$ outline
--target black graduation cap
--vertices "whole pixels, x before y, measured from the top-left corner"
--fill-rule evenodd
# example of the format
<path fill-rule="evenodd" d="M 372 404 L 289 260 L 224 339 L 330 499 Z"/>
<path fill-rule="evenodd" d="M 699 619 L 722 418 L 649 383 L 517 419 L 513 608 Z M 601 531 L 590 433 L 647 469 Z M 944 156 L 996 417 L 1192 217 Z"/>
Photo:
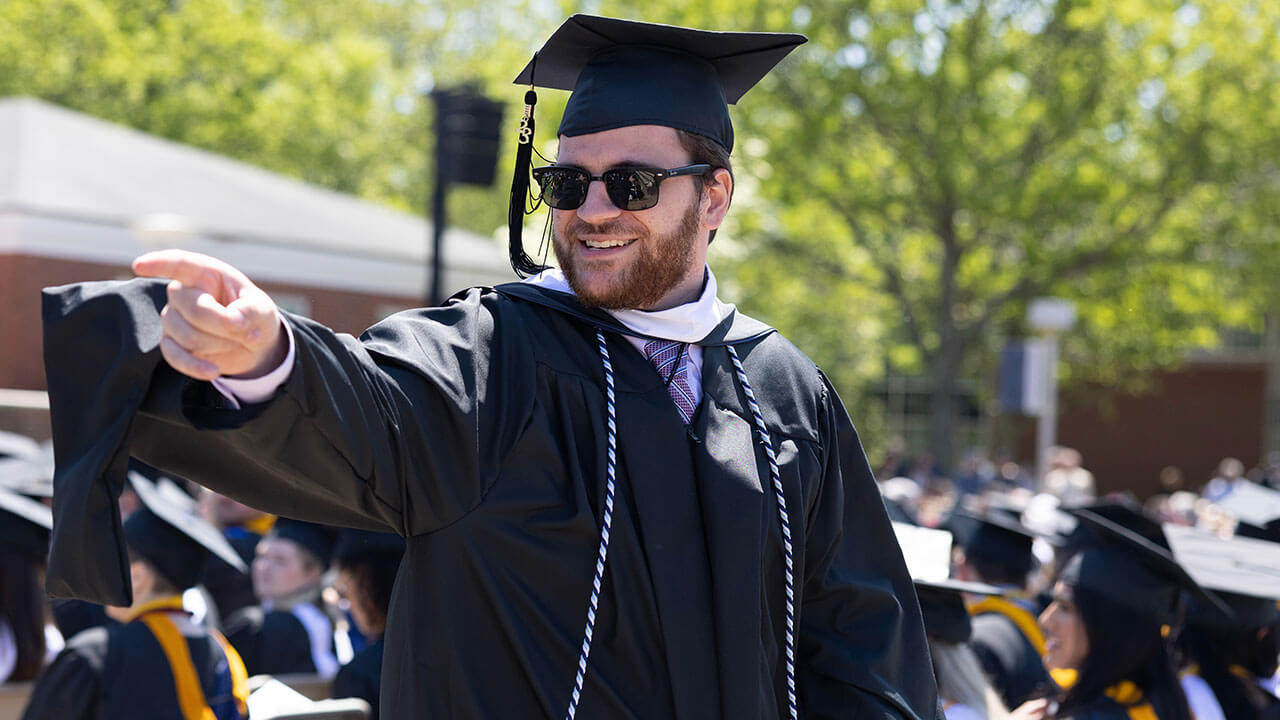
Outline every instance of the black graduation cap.
<path fill-rule="evenodd" d="M 1081 509 L 1106 519 L 1142 537 L 1150 542 L 1168 550 L 1170 547 L 1160 523 L 1149 516 L 1135 500 L 1122 498 L 1120 499 L 1103 501 L 1080 506 L 1073 509 Z"/>
<path fill-rule="evenodd" d="M 156 482 L 135 471 L 129 471 L 128 478 L 140 501 L 141 507 L 124 522 L 123 532 L 126 543 L 132 551 L 148 561 L 167 579 L 178 588 L 185 589 L 197 585 L 207 553 L 212 553 L 241 572 L 247 572 L 247 566 L 219 530 L 191 513 L 189 505 L 175 499 L 171 492 L 161 489 Z"/>
<path fill-rule="evenodd" d="M 43 563 L 46 559 L 51 531 L 53 524 L 51 509 L 45 505 L 0 485 L 0 546 L 12 550 L 33 561 Z"/>
<path fill-rule="evenodd" d="M 1034 556 L 1031 549 L 1036 535 L 1015 519 L 1002 512 L 989 512 L 980 515 L 959 508 L 952 513 L 946 524 L 964 550 L 967 558 L 983 560 L 996 563 L 1016 573 L 1024 575 L 1030 572 L 1034 565 Z"/>
<path fill-rule="evenodd" d="M 575 136 L 635 125 L 661 125 L 703 135 L 731 151 L 734 138 L 727 105 L 734 104 L 794 48 L 808 40 L 802 35 L 791 33 L 719 32 L 580 14 L 571 15 L 534 56 L 515 79 L 516 84 L 572 91 L 557 134 Z M 512 262 L 518 272 L 536 272 L 541 268 L 525 255 L 519 240 L 526 206 L 534 126 L 532 116 L 536 95 L 531 88 L 526 97 L 509 212 Z"/>
<path fill-rule="evenodd" d="M 952 534 L 947 531 L 894 522 L 893 528 L 909 572 L 913 579 L 927 635 L 951 643 L 967 642 L 971 633 L 970 615 L 964 600 L 964 593 L 987 595 L 1000 595 L 1002 590 L 992 585 L 954 580 L 949 577 Z"/>
<path fill-rule="evenodd" d="M 1088 589 L 1132 610 L 1152 617 L 1162 624 L 1172 624 L 1177 618 L 1178 603 L 1181 591 L 1186 590 L 1201 601 L 1214 606 L 1226 614 L 1231 612 L 1220 599 L 1200 586 L 1175 559 L 1170 551 L 1115 522 L 1086 509 L 1077 508 L 1069 511 L 1096 534 L 1100 543 L 1085 548 L 1075 555 L 1062 571 L 1060 579 L 1070 585 Z"/>
<path fill-rule="evenodd" d="M 289 540 L 297 544 L 312 555 L 325 570 L 329 567 L 338 533 L 337 529 L 324 525 L 283 517 L 279 517 L 274 525 L 268 537 L 277 537 Z"/>
<path fill-rule="evenodd" d="M 972 632 L 971 617 L 964 599 L 964 594 L 989 595 L 1001 595 L 1001 590 L 994 586 L 982 583 L 967 582 L 951 579 L 935 581 L 915 580 L 914 584 L 922 613 L 927 636 L 951 643 L 963 643 L 969 640 Z"/>
<path fill-rule="evenodd" d="M 1277 620 L 1277 602 L 1280 598 L 1280 544 L 1247 538 L 1224 538 L 1193 528 L 1166 524 L 1164 529 L 1176 559 L 1201 586 L 1213 591 L 1232 609 L 1232 617 L 1221 613 L 1216 607 L 1195 601 L 1188 609 L 1193 622 L 1213 627 L 1259 628 Z"/>

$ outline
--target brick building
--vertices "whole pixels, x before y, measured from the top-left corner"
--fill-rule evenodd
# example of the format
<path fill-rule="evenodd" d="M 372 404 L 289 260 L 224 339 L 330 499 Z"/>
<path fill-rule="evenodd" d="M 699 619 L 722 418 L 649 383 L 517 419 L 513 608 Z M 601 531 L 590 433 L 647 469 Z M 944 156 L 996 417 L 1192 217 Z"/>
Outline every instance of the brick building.
<path fill-rule="evenodd" d="M 139 254 L 162 247 L 180 247 L 217 256 L 240 268 L 288 310 L 305 314 L 340 331 L 356 333 L 395 310 L 421 305 L 428 288 L 430 224 L 423 219 L 31 99 L 0 99 L 0 336 L 0 390 L 39 391 L 45 389 L 40 340 L 40 288 L 69 282 L 131 277 L 129 262 Z M 448 293 L 473 285 L 490 285 L 514 279 L 501 242 L 452 228 L 445 233 L 443 286 Z M 41 435 L 39 392 L 0 394 L 0 428 Z"/>

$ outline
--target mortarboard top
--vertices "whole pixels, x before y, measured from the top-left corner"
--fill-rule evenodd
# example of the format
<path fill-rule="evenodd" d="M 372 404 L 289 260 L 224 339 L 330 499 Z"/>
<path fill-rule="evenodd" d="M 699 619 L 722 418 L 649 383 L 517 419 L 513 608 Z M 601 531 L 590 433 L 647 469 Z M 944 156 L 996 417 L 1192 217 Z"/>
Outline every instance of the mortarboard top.
<path fill-rule="evenodd" d="M 795 33 L 719 32 L 580 14 L 574 14 L 561 25 L 514 80 L 516 84 L 572 91 L 557 134 L 574 136 L 641 124 L 661 125 L 698 133 L 732 150 L 734 136 L 726 105 L 734 104 L 795 47 L 807 41 L 804 36 Z"/>
<path fill-rule="evenodd" d="M 43 452 L 40 444 L 33 439 L 23 435 L 6 431 L 0 431 L 0 457 L 32 458 L 40 456 Z"/>
<path fill-rule="evenodd" d="M 950 575 L 952 534 L 948 531 L 916 526 L 908 523 L 893 522 L 892 526 L 910 575 L 915 579 L 930 581 L 939 581 L 947 579 Z"/>
<path fill-rule="evenodd" d="M 1240 522 L 1264 528 L 1269 522 L 1280 519 L 1280 493 L 1252 482 L 1242 480 L 1235 484 L 1230 494 L 1219 500 L 1216 504 Z"/>
<path fill-rule="evenodd" d="M 1020 574 L 1029 573 L 1035 564 L 1032 550 L 1035 534 L 1005 513 L 997 511 L 978 514 L 962 509 L 956 509 L 950 516 L 946 524 L 964 549 L 966 557 L 997 563 Z"/>
<path fill-rule="evenodd" d="M 1084 508 L 1077 508 L 1069 511 L 1098 536 L 1098 544 L 1086 547 L 1072 558 L 1063 570 L 1060 579 L 1070 585 L 1085 588 L 1139 613 L 1152 616 L 1161 624 L 1170 624 L 1176 620 L 1180 592 L 1185 589 L 1200 600 L 1230 614 L 1229 610 L 1219 598 L 1199 586 L 1168 550 L 1120 524 Z"/>
<path fill-rule="evenodd" d="M 1265 541 L 1276 543 L 1280 543 L 1280 520 L 1272 520 L 1261 526 L 1255 525 L 1241 521 L 1237 522 L 1234 533 L 1235 537 L 1240 537 Z"/>
<path fill-rule="evenodd" d="M 51 508 L 0 485 L 0 546 L 13 550 L 34 561 L 43 563 L 47 555 L 50 535 L 53 523 Z"/>
<path fill-rule="evenodd" d="M 129 548 L 149 562 L 172 583 L 183 590 L 197 584 L 207 553 L 212 553 L 241 572 L 246 572 L 248 568 L 220 531 L 193 514 L 185 503 L 176 501 L 170 492 L 160 489 L 156 482 L 135 471 L 129 471 L 128 478 L 142 505 L 123 523 L 124 536 Z"/>
<path fill-rule="evenodd" d="M 0 431 L 0 485 L 25 495 L 36 497 L 51 497 L 54 466 L 52 444 L 48 442 L 41 444 L 28 437 L 10 432 Z"/>
<path fill-rule="evenodd" d="M 1254 628 L 1273 623 L 1277 617 L 1276 601 L 1280 599 L 1280 544 L 1247 538 L 1223 538 L 1194 528 L 1165 524 L 1164 529 L 1176 559 L 1201 586 L 1213 591 L 1230 606 L 1235 617 L 1229 617 L 1202 603 L 1193 603 L 1189 613 L 1195 622 L 1212 626 Z"/>
<path fill-rule="evenodd" d="M 970 615 L 964 600 L 964 593 L 988 595 L 1000 595 L 1002 590 L 992 585 L 954 580 L 949 577 L 952 536 L 950 532 L 893 522 L 893 528 L 915 586 L 924 621 L 926 632 L 930 636 L 947 642 L 958 643 L 967 641 L 971 633 Z"/>
<path fill-rule="evenodd" d="M 1170 546 L 1160 523 L 1148 515 L 1136 501 L 1124 498 L 1115 500 L 1108 500 L 1080 506 L 1073 509 L 1082 509 L 1108 520 L 1167 550 Z"/>
<path fill-rule="evenodd" d="M 279 516 L 267 537 L 277 537 L 292 541 L 308 552 L 318 561 L 322 568 L 328 569 L 332 557 L 337 533 L 337 529 L 328 526 Z"/>

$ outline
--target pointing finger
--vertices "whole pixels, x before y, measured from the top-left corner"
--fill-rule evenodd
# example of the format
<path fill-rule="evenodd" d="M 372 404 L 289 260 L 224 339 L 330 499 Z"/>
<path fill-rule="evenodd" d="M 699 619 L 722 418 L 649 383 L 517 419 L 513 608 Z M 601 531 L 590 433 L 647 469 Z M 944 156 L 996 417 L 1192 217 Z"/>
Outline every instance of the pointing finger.
<path fill-rule="evenodd" d="M 242 288 L 251 284 L 241 272 L 232 266 L 214 257 L 188 251 L 170 249 L 146 253 L 133 261 L 133 270 L 138 276 L 170 278 L 187 286 L 200 288 L 224 303 L 233 300 Z"/>

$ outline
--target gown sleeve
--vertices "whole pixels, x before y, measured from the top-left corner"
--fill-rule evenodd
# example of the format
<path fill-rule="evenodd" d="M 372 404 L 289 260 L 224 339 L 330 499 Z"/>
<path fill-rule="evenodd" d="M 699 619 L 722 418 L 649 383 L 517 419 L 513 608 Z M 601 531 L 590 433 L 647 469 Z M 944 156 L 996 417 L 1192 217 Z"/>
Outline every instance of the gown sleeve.
<path fill-rule="evenodd" d="M 21 720 L 96 720 L 103 662 L 106 651 L 107 634 L 104 628 L 94 628 L 76 636 L 37 679 Z"/>
<path fill-rule="evenodd" d="M 825 454 L 822 480 L 808 518 L 800 619 L 798 687 L 802 706 L 808 718 L 886 717 L 923 719 L 942 719 L 923 623 L 911 580 L 853 424 L 824 375 L 821 438 Z"/>
<path fill-rule="evenodd" d="M 478 506 L 496 474 L 496 463 L 509 436 L 495 425 L 520 420 L 520 400 L 528 396 L 511 388 L 532 387 L 532 377 L 493 376 L 493 316 L 478 290 L 441 308 L 402 313 L 370 329 L 359 340 L 300 317 L 288 316 L 296 344 L 295 365 L 288 381 L 271 401 L 235 410 L 210 384 L 192 382 L 161 365 L 135 424 L 133 448 L 141 459 L 194 480 L 249 505 L 278 514 L 324 523 L 394 531 L 404 535 L 428 533 L 456 521 Z"/>

